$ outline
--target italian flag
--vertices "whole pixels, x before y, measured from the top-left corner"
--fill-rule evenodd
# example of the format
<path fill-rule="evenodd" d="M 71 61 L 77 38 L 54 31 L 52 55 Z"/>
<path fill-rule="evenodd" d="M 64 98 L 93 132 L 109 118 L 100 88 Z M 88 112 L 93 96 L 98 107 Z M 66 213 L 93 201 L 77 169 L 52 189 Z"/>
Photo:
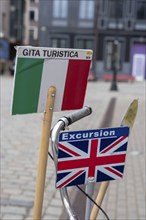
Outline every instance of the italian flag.
<path fill-rule="evenodd" d="M 54 111 L 70 110 L 79 109 L 83 107 L 88 75 L 92 56 L 92 51 L 90 50 L 65 49 L 59 48 L 28 47 L 21 46 L 23 47 L 17 47 L 17 53 L 15 70 L 14 83 L 13 95 L 12 100 L 12 115 L 19 114 L 36 113 L 36 112 L 40 113 L 44 111 L 46 103 L 47 93 L 50 86 L 56 86 L 56 93 Z"/>

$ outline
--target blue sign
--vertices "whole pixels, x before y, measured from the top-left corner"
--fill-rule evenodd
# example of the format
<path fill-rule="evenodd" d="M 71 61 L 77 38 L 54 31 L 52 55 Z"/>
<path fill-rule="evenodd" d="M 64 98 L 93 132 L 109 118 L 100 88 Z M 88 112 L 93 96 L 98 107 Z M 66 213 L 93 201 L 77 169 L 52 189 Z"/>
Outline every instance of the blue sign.
<path fill-rule="evenodd" d="M 114 128 L 108 128 L 92 130 L 73 131 L 69 132 L 64 132 L 60 134 L 59 138 L 59 142 L 66 141 L 81 140 L 88 139 L 101 138 L 114 137 L 118 136 L 116 137 L 122 136 L 120 135 L 127 136 L 129 133 L 129 128 L 127 127 L 118 127 Z"/>
<path fill-rule="evenodd" d="M 86 184 L 88 178 L 92 177 L 95 182 L 108 181 L 112 180 L 121 179 L 123 176 L 126 154 L 128 141 L 129 131 L 129 127 L 120 127 L 116 128 L 107 128 L 94 130 L 90 130 L 67 132 L 62 132 L 59 137 L 58 152 L 57 178 L 56 183 L 57 188 L 82 184 Z"/>

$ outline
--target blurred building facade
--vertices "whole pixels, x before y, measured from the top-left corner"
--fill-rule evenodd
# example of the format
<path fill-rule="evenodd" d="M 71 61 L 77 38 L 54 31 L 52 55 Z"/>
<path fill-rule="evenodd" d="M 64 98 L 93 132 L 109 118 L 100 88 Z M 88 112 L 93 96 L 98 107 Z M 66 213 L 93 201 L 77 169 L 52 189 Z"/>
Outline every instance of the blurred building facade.
<path fill-rule="evenodd" d="M 113 42 L 117 41 L 117 47 L 116 66 L 118 74 L 133 74 L 138 79 L 146 78 L 146 67 L 145 69 L 146 60 L 146 0 L 87 0 L 89 1 L 83 0 L 70 1 L 66 0 L 58 1 L 60 0 L 46 1 L 40 0 L 39 27 L 39 45 L 44 46 L 80 48 L 93 49 L 94 51 L 93 70 L 99 79 L 103 74 L 108 73 L 108 74 L 112 73 Z"/>
<path fill-rule="evenodd" d="M 101 78 L 105 73 L 112 74 L 112 68 L 113 46 L 116 41 L 117 48 L 116 59 L 116 66 L 118 74 L 133 74 L 138 79 L 146 78 L 146 0 L 48 0 L 8 0 L 6 1 L 0 0 L 3 9 L 0 13 L 1 19 L 1 27 L 0 32 L 3 33 L 10 43 L 11 52 L 14 45 L 22 44 L 27 45 L 53 47 L 93 49 L 94 53 L 92 68 L 97 78 Z"/>
<path fill-rule="evenodd" d="M 1 7 L 0 14 L 0 38 L 3 43 L 4 39 L 8 41 L 9 45 L 9 59 L 12 60 L 15 56 L 16 52 L 14 47 L 17 45 L 37 45 L 38 47 L 38 20 L 39 4 L 39 0 L 0 0 L 0 9 Z"/>
<path fill-rule="evenodd" d="M 1 37 L 8 38 L 9 36 L 9 9 L 10 11 L 9 5 L 10 7 L 9 1 L 6 1 L 0 0 L 0 9 L 1 7 L 0 12 L 0 37 L 3 38 Z"/>
<path fill-rule="evenodd" d="M 9 0 L 10 4 L 10 12 L 9 29 L 9 38 L 10 42 L 15 43 L 21 43 L 23 39 L 23 34 L 24 34 L 23 30 L 24 24 L 23 26 L 24 21 L 23 18 L 24 10 L 23 12 L 24 8 L 24 1 L 20 0 L 19 1 L 17 0 Z"/>
<path fill-rule="evenodd" d="M 40 0 L 39 26 L 39 45 L 43 46 L 62 47 L 92 49 L 94 50 L 95 58 L 96 53 L 97 23 L 97 17 L 96 12 L 97 14 L 98 1 L 93 0 L 83 1 L 78 0 L 74 1 L 64 0 L 60 1 L 58 0 L 54 0 L 46 1 Z M 93 61 L 93 69 L 95 63 Z"/>
<path fill-rule="evenodd" d="M 38 36 L 39 12 L 39 0 L 25 0 L 25 4 L 24 23 L 24 33 L 23 44 L 25 45 L 38 46 Z"/>
<path fill-rule="evenodd" d="M 9 14 L 10 16 L 9 10 L 10 10 L 9 6 L 9 1 L 6 1 L 0 0 L 0 74 L 3 74 L 5 72 L 6 68 L 6 63 L 9 59 L 9 28 Z"/>
<path fill-rule="evenodd" d="M 98 24 L 98 37 L 97 70 L 100 75 L 107 72 L 110 73 L 112 69 L 112 56 L 113 42 L 116 41 L 117 47 L 116 66 L 118 73 L 127 74 L 131 74 L 137 78 L 137 79 L 141 79 L 146 78 L 146 0 L 101 0 L 99 1 Z"/>
<path fill-rule="evenodd" d="M 4 39 L 9 43 L 9 52 L 8 50 L 9 55 L 9 59 L 13 59 L 15 55 L 15 51 L 14 46 L 20 44 L 22 44 L 23 40 L 23 33 L 24 35 L 23 28 L 23 22 L 24 22 L 23 18 L 24 12 L 24 8 L 25 2 L 22 0 L 5 0 L 7 1 L 1 0 L 0 3 L 0 9 L 1 7 L 0 14 L 0 30 L 1 34 L 0 39 L 2 43 Z M 2 49 L 6 50 L 5 49 L 2 45 L 1 50 L 4 50 Z"/>

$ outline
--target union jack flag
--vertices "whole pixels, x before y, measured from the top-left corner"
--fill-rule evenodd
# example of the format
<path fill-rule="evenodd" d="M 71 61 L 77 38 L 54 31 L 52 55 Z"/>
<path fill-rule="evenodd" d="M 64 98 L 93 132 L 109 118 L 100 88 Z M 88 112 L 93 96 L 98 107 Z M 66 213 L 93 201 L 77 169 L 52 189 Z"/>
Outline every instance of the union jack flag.
<path fill-rule="evenodd" d="M 125 162 L 127 146 L 128 142 L 128 133 L 126 136 L 106 137 L 83 140 L 85 139 L 69 141 L 63 141 L 59 142 L 58 147 L 58 161 L 57 172 L 56 187 L 58 188 L 82 184 L 86 184 L 88 177 L 94 177 L 94 182 L 108 181 L 112 180 L 121 179 L 123 176 Z"/>

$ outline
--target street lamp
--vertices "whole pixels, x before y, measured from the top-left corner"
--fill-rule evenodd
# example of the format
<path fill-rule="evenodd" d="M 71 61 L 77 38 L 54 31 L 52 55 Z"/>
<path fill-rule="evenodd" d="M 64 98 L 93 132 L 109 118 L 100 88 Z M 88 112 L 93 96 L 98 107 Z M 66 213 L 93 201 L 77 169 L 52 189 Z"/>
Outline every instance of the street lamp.
<path fill-rule="evenodd" d="M 113 91 L 118 91 L 117 82 L 117 72 L 118 68 L 117 64 L 118 58 L 117 54 L 118 50 L 118 41 L 116 40 L 114 40 L 112 50 L 112 67 L 113 75 L 112 82 L 110 90 Z"/>
<path fill-rule="evenodd" d="M 118 91 L 117 82 L 117 72 L 119 68 L 118 67 L 118 52 L 119 40 L 118 42 L 117 37 L 116 38 L 113 42 L 112 53 L 112 69 L 113 75 L 112 82 L 110 90 L 113 91 Z M 113 2 L 115 6 L 114 9 L 115 20 L 116 30 L 115 36 L 119 36 L 118 35 L 118 30 L 119 26 L 118 24 L 118 20 L 121 16 L 123 14 L 120 14 L 121 8 L 121 2 L 123 5 L 123 2 L 121 1 L 114 0 Z"/>

